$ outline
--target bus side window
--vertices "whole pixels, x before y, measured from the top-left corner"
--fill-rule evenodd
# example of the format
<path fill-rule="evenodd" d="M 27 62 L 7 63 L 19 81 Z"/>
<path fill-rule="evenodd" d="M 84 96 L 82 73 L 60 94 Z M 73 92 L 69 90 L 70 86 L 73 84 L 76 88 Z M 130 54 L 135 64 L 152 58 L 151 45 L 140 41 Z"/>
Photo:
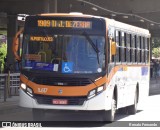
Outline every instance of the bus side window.
<path fill-rule="evenodd" d="M 138 36 L 136 36 L 136 49 L 137 55 L 136 53 L 137 63 L 141 62 L 140 61 L 140 37 Z"/>
<path fill-rule="evenodd" d="M 127 62 L 127 54 L 126 56 L 127 52 L 127 35 L 128 34 L 124 33 L 124 62 Z"/>
<path fill-rule="evenodd" d="M 151 39 L 147 38 L 146 39 L 146 63 L 150 62 L 149 61 L 149 45 L 150 41 L 149 40 Z"/>
<path fill-rule="evenodd" d="M 129 63 L 131 59 L 130 55 L 131 53 L 130 54 L 131 51 L 130 46 L 131 48 L 130 44 L 131 46 L 130 41 L 130 34 L 126 34 L 126 61 Z"/>
<path fill-rule="evenodd" d="M 120 50 L 121 54 L 121 62 L 124 62 L 125 60 L 125 49 L 124 51 L 125 45 L 125 35 L 124 34 L 126 33 L 122 32 L 121 33 L 121 37 L 120 48 L 121 52 Z"/>
<path fill-rule="evenodd" d="M 135 63 L 136 61 L 136 54 L 135 41 L 135 37 L 136 36 L 132 35 L 132 49 L 131 47 L 132 55 L 132 63 Z"/>
<path fill-rule="evenodd" d="M 139 36 L 139 63 L 142 63 L 142 38 L 143 37 Z"/>
<path fill-rule="evenodd" d="M 116 62 L 119 62 L 120 60 L 120 47 L 119 49 L 120 41 L 120 32 L 116 30 L 115 41 L 117 45 L 117 49 L 116 53 L 117 51 L 116 56 L 116 60 L 115 58 Z"/>
<path fill-rule="evenodd" d="M 130 62 L 132 62 L 132 35 L 130 33 Z"/>
<path fill-rule="evenodd" d="M 145 48 L 144 55 L 144 61 L 147 65 L 148 59 L 148 44 L 147 46 L 148 42 L 147 38 L 144 38 L 144 50 Z"/>
<path fill-rule="evenodd" d="M 145 63 L 145 38 L 143 36 L 143 50 L 142 55 L 143 63 Z"/>
<path fill-rule="evenodd" d="M 147 41 L 145 37 L 144 39 L 144 61 L 146 64 L 146 51 L 147 53 L 146 49 Z"/>
<path fill-rule="evenodd" d="M 141 62 L 144 63 L 144 39 L 145 38 L 141 37 Z"/>
<path fill-rule="evenodd" d="M 135 36 L 135 61 L 137 64 L 138 60 L 138 56 L 137 58 L 138 54 L 137 50 L 138 46 L 137 48 L 138 44 L 137 46 L 138 39 L 136 35 Z"/>

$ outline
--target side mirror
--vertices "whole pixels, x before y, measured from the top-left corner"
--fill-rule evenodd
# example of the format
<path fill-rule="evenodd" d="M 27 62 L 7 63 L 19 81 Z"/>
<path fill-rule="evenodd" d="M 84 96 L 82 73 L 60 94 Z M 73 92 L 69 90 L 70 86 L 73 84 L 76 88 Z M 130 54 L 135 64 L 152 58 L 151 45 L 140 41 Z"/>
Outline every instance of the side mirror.
<path fill-rule="evenodd" d="M 20 34 L 22 34 L 24 30 L 22 27 L 16 34 L 13 40 L 12 46 L 12 50 L 14 54 L 16 60 L 20 61 L 21 59 L 21 57 L 17 54 L 19 47 L 20 43 L 19 42 L 19 38 Z"/>
<path fill-rule="evenodd" d="M 111 55 L 116 55 L 116 42 L 113 42 L 112 40 L 111 45 Z"/>

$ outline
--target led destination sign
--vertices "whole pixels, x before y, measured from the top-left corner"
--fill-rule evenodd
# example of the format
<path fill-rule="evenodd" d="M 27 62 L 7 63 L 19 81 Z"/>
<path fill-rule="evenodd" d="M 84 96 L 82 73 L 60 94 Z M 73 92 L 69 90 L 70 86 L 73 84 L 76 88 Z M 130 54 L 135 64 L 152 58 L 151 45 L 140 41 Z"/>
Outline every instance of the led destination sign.
<path fill-rule="evenodd" d="M 34 41 L 45 42 L 52 42 L 53 41 L 53 37 L 49 37 L 37 36 L 30 36 L 30 41 Z"/>
<path fill-rule="evenodd" d="M 63 20 L 39 20 L 37 21 L 38 27 L 51 27 L 55 28 L 53 27 L 58 28 L 72 28 L 87 29 L 92 29 L 92 22 L 90 21 L 77 21 Z"/>

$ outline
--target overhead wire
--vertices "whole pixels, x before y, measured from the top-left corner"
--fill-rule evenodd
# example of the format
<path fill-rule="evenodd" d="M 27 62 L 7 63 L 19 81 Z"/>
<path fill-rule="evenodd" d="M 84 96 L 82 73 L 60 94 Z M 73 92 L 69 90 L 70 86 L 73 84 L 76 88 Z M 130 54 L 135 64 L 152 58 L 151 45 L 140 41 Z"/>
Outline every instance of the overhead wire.
<path fill-rule="evenodd" d="M 100 6 L 85 0 L 78 0 L 76 1 L 83 2 L 86 4 L 91 5 L 102 10 L 109 12 L 113 14 L 121 15 L 130 16 L 142 19 L 153 24 L 155 24 L 160 25 L 160 22 L 157 22 L 146 18 L 136 14 L 130 13 L 125 13 L 113 11 Z"/>

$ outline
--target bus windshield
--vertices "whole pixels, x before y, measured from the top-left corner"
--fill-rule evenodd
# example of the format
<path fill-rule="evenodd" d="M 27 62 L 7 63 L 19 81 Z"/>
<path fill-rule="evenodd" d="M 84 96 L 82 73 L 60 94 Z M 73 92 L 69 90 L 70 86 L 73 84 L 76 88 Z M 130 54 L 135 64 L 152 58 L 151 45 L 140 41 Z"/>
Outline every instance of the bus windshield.
<path fill-rule="evenodd" d="M 82 34 L 77 34 L 73 35 L 69 34 L 49 34 L 45 32 L 45 34 L 41 35 L 25 34 L 24 36 L 22 56 L 22 68 L 24 69 L 31 70 L 48 71 L 56 73 L 68 73 L 72 74 L 77 73 L 101 73 L 104 69 L 105 71 L 105 37 L 100 35 L 91 35 L 87 34 L 87 36 Z M 99 51 L 94 51 L 97 50 Z"/>

